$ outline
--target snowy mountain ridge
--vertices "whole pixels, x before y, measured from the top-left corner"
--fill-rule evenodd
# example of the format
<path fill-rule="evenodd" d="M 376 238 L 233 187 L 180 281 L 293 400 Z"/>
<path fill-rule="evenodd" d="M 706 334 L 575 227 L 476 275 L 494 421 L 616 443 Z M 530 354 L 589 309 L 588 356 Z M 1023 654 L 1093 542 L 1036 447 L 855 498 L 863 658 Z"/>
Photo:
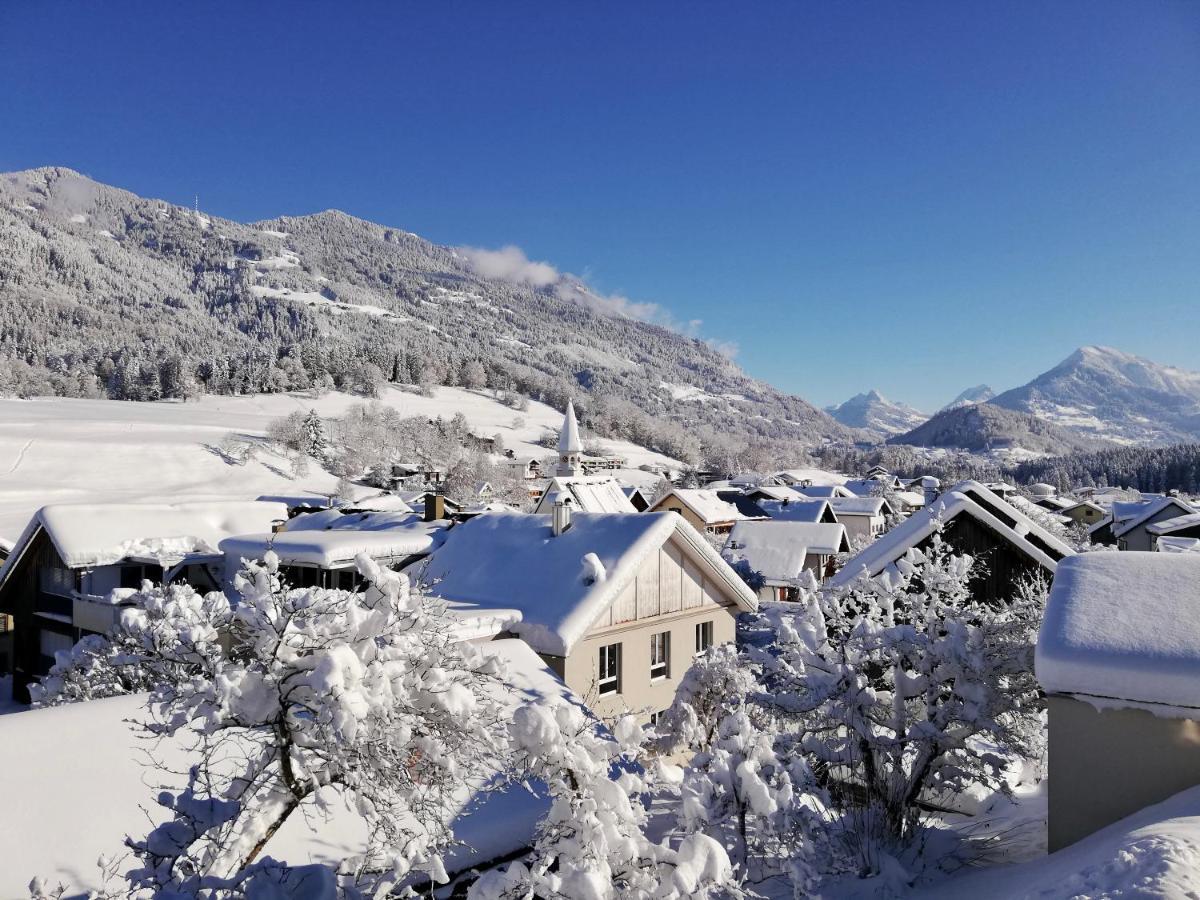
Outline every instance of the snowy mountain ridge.
<path fill-rule="evenodd" d="M 1083 346 L 1054 367 L 1020 387 L 1004 392 L 989 402 L 1005 408 L 1030 413 L 1082 435 L 1129 444 L 1156 445 L 1200 440 L 1200 373 L 1156 363 L 1144 358 L 1108 347 Z"/>
<path fill-rule="evenodd" d="M 966 405 L 989 401 L 996 396 L 995 392 L 987 383 L 968 388 L 959 393 L 952 401 L 944 406 L 941 410 L 947 410 Z"/>

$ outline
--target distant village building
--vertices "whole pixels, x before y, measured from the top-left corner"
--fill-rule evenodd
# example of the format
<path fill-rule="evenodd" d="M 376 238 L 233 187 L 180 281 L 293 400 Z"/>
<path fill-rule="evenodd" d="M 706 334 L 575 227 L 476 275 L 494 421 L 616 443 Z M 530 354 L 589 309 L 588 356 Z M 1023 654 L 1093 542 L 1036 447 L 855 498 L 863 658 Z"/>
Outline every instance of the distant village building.
<path fill-rule="evenodd" d="M 729 534 L 722 552 L 723 558 L 737 569 L 744 569 L 761 580 L 757 595 L 764 600 L 795 600 L 799 580 L 804 572 L 809 572 L 818 583 L 833 572 L 832 565 L 835 554 L 849 552 L 850 546 L 843 525 L 791 521 L 755 520 L 738 522 Z"/>
<path fill-rule="evenodd" d="M 1200 511 L 1170 519 L 1162 520 L 1150 525 L 1146 529 L 1150 535 L 1155 549 L 1160 549 L 1165 539 L 1175 547 L 1190 547 L 1189 541 L 1200 539 Z"/>
<path fill-rule="evenodd" d="M 1135 503 L 1113 503 L 1114 520 L 1111 526 L 1111 533 L 1121 551 L 1153 551 L 1155 535 L 1148 529 L 1155 524 L 1195 513 L 1196 509 L 1177 497 L 1159 497 Z"/>
<path fill-rule="evenodd" d="M 649 508 L 650 512 L 672 511 L 681 516 L 695 529 L 713 534 L 728 534 L 736 523 L 746 517 L 734 504 L 723 500 L 718 490 L 707 488 L 674 488 Z"/>
<path fill-rule="evenodd" d="M 982 564 L 971 583 L 972 596 L 984 602 L 1002 602 L 1008 599 L 1020 578 L 1040 571 L 1047 577 L 1053 576 L 1058 562 L 1075 552 L 1067 544 L 977 482 L 965 481 L 940 496 L 937 501 L 896 526 L 849 560 L 828 583 L 834 587 L 844 587 L 863 575 L 874 577 L 894 566 L 911 550 L 926 548 L 940 527 L 943 539 L 956 552 L 969 554 Z"/>
<path fill-rule="evenodd" d="M 1036 673 L 1048 701 L 1049 850 L 1053 852 L 1135 812 L 1200 783 L 1200 753 L 1197 748 L 1200 731 L 1200 554 L 1132 553 L 1088 553 L 1063 561 L 1054 580 L 1036 650 Z"/>
<path fill-rule="evenodd" d="M 712 645 L 734 641 L 736 615 L 756 608 L 756 597 L 699 532 L 678 516 L 667 513 L 597 514 L 575 511 L 569 498 L 560 498 L 552 516 L 489 512 L 453 529 L 439 549 L 410 572 L 461 614 L 509 615 L 511 632 L 531 645 L 555 672 L 601 716 L 610 717 L 629 711 L 653 718 L 669 707 L 695 655 Z"/>
<path fill-rule="evenodd" d="M 1061 510 L 1061 514 L 1067 517 L 1075 524 L 1086 526 L 1092 526 L 1103 520 L 1108 514 L 1106 510 L 1098 504 L 1088 500 L 1083 500 Z"/>
<path fill-rule="evenodd" d="M 602 513 L 632 513 L 637 511 L 627 496 L 621 483 L 611 475 L 585 475 L 582 464 L 583 448 L 573 404 L 569 400 L 558 442 L 558 462 L 554 477 L 549 480 L 534 510 L 538 514 L 550 514 L 559 497 L 570 497 L 575 511 Z"/>
<path fill-rule="evenodd" d="M 886 530 L 888 517 L 896 515 L 895 511 L 884 497 L 833 498 L 828 502 L 838 522 L 844 525 L 850 540 L 874 540 Z"/>
<path fill-rule="evenodd" d="M 11 660 L 15 699 L 28 703 L 28 684 L 49 672 L 57 651 L 69 651 L 83 635 L 107 632 L 116 622 L 121 610 L 121 588 L 130 594 L 148 580 L 154 583 L 186 583 L 203 592 L 221 589 L 226 576 L 224 558 L 218 546 L 225 537 L 247 531 L 269 532 L 288 519 L 288 508 L 284 503 L 241 501 L 167 504 L 68 504 L 43 507 L 32 519 L 0 571 L 0 611 L 12 618 L 15 627 Z"/>

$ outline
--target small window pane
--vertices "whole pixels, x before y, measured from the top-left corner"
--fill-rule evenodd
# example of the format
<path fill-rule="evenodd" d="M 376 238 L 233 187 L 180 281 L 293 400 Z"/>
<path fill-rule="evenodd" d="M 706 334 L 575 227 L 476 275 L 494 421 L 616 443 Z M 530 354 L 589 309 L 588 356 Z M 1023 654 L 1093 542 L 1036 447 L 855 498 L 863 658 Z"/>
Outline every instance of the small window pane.
<path fill-rule="evenodd" d="M 603 695 L 620 692 L 620 644 L 603 645 L 599 651 L 599 677 L 598 682 L 599 694 Z"/>
<path fill-rule="evenodd" d="M 654 680 L 669 677 L 670 638 L 670 632 L 663 632 L 651 635 L 650 660 L 650 669 L 651 679 Z"/>

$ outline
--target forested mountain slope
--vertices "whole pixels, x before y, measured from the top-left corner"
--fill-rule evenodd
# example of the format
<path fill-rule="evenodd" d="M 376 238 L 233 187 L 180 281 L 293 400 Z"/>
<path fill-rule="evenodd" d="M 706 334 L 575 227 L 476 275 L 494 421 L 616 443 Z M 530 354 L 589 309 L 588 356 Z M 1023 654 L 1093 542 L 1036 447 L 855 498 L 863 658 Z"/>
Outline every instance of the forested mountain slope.
<path fill-rule="evenodd" d="M 0 393 L 154 399 L 195 393 L 260 393 L 322 385 L 367 392 L 380 382 L 485 386 L 519 392 L 560 407 L 573 395 L 594 431 L 653 447 L 685 460 L 700 461 L 699 444 L 728 442 L 728 435 L 812 444 L 861 436 L 804 401 L 753 379 L 707 343 L 625 314 L 622 301 L 597 295 L 577 279 L 525 260 L 435 245 L 415 235 L 332 211 L 247 225 L 228 221 L 96 183 L 68 169 L 47 168 L 0 175 Z"/>
<path fill-rule="evenodd" d="M 1109 446 L 1107 442 L 1083 437 L 1030 414 L 1010 410 L 985 402 L 943 410 L 918 427 L 889 439 L 888 443 L 935 447 L 958 448 L 974 452 L 1019 451 L 1034 455 L 1063 454 Z"/>

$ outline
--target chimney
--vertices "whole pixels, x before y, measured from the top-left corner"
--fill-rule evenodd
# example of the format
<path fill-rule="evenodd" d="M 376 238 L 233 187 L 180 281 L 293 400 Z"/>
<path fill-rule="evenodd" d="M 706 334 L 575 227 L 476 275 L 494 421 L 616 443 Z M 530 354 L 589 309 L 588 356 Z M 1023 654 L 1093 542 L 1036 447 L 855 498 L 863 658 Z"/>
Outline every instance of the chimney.
<path fill-rule="evenodd" d="M 930 476 L 925 476 L 921 480 L 925 505 L 928 506 L 935 502 L 940 492 L 940 482 L 936 477 Z"/>
<path fill-rule="evenodd" d="M 560 535 L 570 528 L 572 515 L 572 499 L 561 491 L 554 501 L 552 512 L 552 535 L 556 537 Z"/>
<path fill-rule="evenodd" d="M 446 518 L 445 511 L 445 496 L 440 492 L 432 492 L 426 493 L 424 504 L 424 520 L 430 522 Z"/>

